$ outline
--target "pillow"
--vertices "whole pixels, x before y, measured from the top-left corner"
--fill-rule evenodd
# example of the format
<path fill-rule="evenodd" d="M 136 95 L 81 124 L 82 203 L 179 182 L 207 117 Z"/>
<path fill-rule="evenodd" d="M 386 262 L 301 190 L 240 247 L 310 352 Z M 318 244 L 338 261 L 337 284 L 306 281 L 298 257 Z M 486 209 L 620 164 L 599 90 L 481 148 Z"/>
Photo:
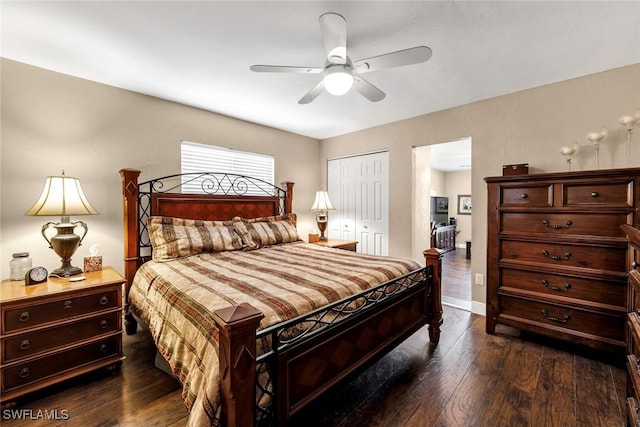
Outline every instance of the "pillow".
<path fill-rule="evenodd" d="M 277 244 L 293 242 L 301 240 L 295 227 L 296 217 L 295 213 L 275 216 L 249 219 L 245 219 L 238 217 L 232 218 L 236 232 L 240 235 L 247 251 L 273 245 Z"/>
<path fill-rule="evenodd" d="M 193 220 L 178 218 L 151 216 L 148 221 L 148 230 L 153 252 L 153 260 L 162 261 L 203 253 L 229 251 L 241 249 L 243 245 L 231 221 L 211 221 Z"/>

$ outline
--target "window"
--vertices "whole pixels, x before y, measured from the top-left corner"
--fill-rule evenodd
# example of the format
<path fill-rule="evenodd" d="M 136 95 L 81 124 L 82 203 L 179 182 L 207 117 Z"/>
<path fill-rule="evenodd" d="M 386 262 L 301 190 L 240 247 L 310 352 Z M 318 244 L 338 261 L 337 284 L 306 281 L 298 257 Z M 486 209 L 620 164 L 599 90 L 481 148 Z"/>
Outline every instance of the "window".
<path fill-rule="evenodd" d="M 211 172 L 241 175 L 262 180 L 272 185 L 274 184 L 274 156 L 234 150 L 227 148 L 214 146 L 186 141 L 181 142 L 181 168 L 183 174 L 190 173 Z M 186 193 L 202 193 L 202 179 L 184 183 L 182 191 Z M 250 185 L 245 195 L 265 195 L 264 190 Z"/>

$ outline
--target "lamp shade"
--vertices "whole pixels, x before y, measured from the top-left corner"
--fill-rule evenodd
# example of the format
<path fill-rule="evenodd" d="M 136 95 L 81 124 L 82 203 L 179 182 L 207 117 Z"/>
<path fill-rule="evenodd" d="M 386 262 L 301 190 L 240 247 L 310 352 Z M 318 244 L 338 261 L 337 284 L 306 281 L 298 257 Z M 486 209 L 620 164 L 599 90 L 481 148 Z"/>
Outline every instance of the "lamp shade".
<path fill-rule="evenodd" d="M 56 216 L 89 215 L 98 213 L 85 197 L 80 182 L 77 178 L 64 176 L 64 171 L 61 176 L 51 176 L 47 177 L 41 196 L 38 201 L 24 214 L 30 216 Z"/>
<path fill-rule="evenodd" d="M 311 209 L 313 211 L 322 211 L 335 210 L 331 203 L 327 192 L 322 190 L 316 192 L 315 200 Z"/>

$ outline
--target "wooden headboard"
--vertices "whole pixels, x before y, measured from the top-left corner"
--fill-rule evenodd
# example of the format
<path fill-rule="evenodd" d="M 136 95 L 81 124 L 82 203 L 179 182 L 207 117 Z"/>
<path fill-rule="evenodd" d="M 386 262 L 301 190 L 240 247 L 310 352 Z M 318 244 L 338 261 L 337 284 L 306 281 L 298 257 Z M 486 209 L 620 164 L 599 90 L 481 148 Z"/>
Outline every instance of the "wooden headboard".
<path fill-rule="evenodd" d="M 293 182 L 282 182 L 282 188 L 255 178 L 232 174 L 209 172 L 170 175 L 139 183 L 138 178 L 141 171 L 133 169 L 121 169 L 120 173 L 122 178 L 125 276 L 127 297 L 136 270 L 151 256 L 151 245 L 147 232 L 147 220 L 152 215 L 204 220 L 229 220 L 236 216 L 251 218 L 283 214 L 292 212 Z"/>

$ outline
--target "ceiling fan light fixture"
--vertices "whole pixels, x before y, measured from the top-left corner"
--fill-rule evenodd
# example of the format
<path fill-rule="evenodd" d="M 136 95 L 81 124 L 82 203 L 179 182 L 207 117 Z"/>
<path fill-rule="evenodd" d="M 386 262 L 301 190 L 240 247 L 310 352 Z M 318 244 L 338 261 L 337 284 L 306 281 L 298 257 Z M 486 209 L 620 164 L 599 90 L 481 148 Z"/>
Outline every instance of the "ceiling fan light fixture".
<path fill-rule="evenodd" d="M 354 80 L 351 68 L 347 66 L 340 65 L 336 65 L 326 69 L 324 80 L 323 80 L 325 89 L 331 94 L 337 96 L 343 95 L 351 89 Z"/>

